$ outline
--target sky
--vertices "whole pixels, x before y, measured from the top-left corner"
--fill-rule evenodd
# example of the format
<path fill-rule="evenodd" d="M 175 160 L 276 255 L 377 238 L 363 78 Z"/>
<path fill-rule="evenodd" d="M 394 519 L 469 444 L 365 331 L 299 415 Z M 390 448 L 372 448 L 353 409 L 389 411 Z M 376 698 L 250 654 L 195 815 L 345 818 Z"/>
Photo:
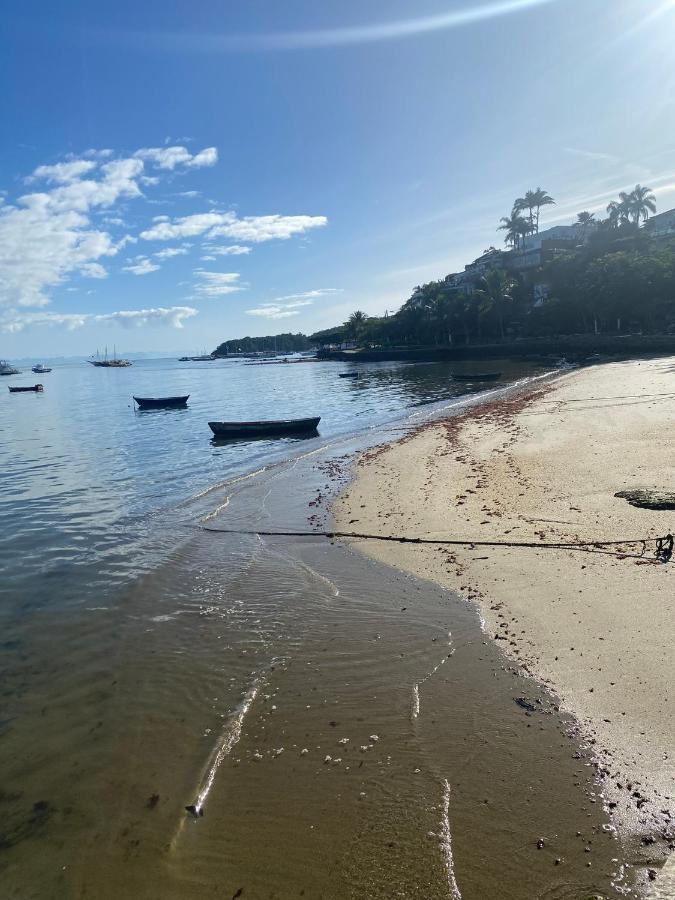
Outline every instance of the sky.
<path fill-rule="evenodd" d="M 497 224 L 524 191 L 542 186 L 557 202 L 542 211 L 541 226 L 570 223 L 582 209 L 600 214 L 617 193 L 641 182 L 655 190 L 659 212 L 675 206 L 675 0 L 284 0 L 201 0 L 197 3 L 63 0 L 58 3 L 6 0 L 0 44 L 0 358 L 87 355 L 107 345 L 121 352 L 201 351 L 238 336 L 319 330 L 342 322 L 357 308 L 373 316 L 399 308 L 417 285 L 459 270 L 489 246 L 503 243 Z"/>

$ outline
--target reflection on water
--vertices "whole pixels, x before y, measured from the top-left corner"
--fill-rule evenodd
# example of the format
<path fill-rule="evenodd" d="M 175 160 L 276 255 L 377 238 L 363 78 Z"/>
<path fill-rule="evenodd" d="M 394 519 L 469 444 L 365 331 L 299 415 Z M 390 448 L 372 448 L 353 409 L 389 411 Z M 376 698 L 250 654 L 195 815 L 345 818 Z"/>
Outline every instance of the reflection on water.
<path fill-rule="evenodd" d="M 212 441 L 207 421 L 292 418 L 321 414 L 320 441 L 371 427 L 402 415 L 409 406 L 448 399 L 483 387 L 453 382 L 448 364 L 359 364 L 359 379 L 338 379 L 341 367 L 329 362 L 284 366 L 244 366 L 241 361 L 220 361 L 202 365 L 152 359 L 121 370 L 96 369 L 84 363 L 53 366 L 42 395 L 0 395 L 0 469 L 5 489 L 0 502 L 0 566 L 7 590 L 25 596 L 35 575 L 54 579 L 54 588 L 35 602 L 61 603 L 73 593 L 66 585 L 72 576 L 102 592 L 133 576 L 132 549 L 167 517 L 158 511 L 226 479 L 288 456 L 296 445 L 289 439 Z M 136 411 L 132 396 L 191 395 L 187 409 Z M 506 379 L 518 378 L 533 368 L 509 362 L 499 363 Z M 145 561 L 139 548 L 134 562 L 144 571 Z"/>
<path fill-rule="evenodd" d="M 487 645 L 472 607 L 437 588 L 382 568 L 328 541 L 226 535 L 193 529 L 158 568 L 134 580 L 108 605 L 91 595 L 86 607 L 63 611 L 29 609 L 12 634 L 2 686 L 10 723 L 0 741 L 0 870 L 4 898 L 190 899 L 206 896 L 364 898 L 409 897 L 439 900 L 461 894 L 462 899 L 609 896 L 620 847 L 605 831 L 602 806 L 587 804 L 589 773 L 574 760 L 574 748 L 551 704 L 536 686 L 510 673 L 495 645 Z M 193 520 L 218 506 L 217 526 L 303 527 L 309 512 L 307 502 L 327 481 L 320 452 L 211 492 L 191 506 Z M 528 714 L 512 700 L 520 694 L 541 702 L 541 712 Z M 546 835 L 547 851 L 536 850 L 538 836 Z M 593 869 L 583 848 L 593 841 Z"/>
<path fill-rule="evenodd" d="M 307 528 L 309 501 L 326 488 L 325 462 L 337 451 L 321 449 L 333 438 L 406 417 L 409 406 L 453 399 L 468 390 L 449 379 L 447 365 L 363 364 L 359 379 L 338 379 L 332 364 L 245 368 L 231 361 L 203 366 L 159 361 L 117 371 L 55 366 L 43 396 L 16 403 L 1 398 L 3 496 L 0 502 L 1 634 L 0 641 L 0 877 L 2 896 L 19 900 L 218 897 L 449 898 L 579 897 L 608 892 L 618 845 L 603 829 L 603 809 L 586 805 L 587 772 L 578 770 L 563 724 L 534 685 L 518 683 L 495 648 L 486 644 L 472 608 L 440 590 L 386 570 L 332 543 L 206 533 L 196 526 L 207 519 L 223 527 Z M 319 438 L 211 443 L 207 420 L 293 417 L 314 412 L 322 415 Z M 192 394 L 188 409 L 133 412 L 130 395 Z M 542 714 L 528 716 L 512 700 L 521 692 L 542 699 Z M 595 867 L 589 870 L 577 830 L 593 843 Z M 506 379 L 523 376 L 523 367 L 499 362 Z M 551 836 L 550 852 L 536 852 L 538 835 Z M 338 452 L 354 450 L 362 441 L 345 439 Z"/>

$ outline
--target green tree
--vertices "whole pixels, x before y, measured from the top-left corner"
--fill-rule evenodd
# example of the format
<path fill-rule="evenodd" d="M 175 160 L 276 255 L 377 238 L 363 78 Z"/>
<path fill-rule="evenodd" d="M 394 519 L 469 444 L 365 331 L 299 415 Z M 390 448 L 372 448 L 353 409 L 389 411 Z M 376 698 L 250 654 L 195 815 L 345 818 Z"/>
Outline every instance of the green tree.
<path fill-rule="evenodd" d="M 505 243 L 512 246 L 517 250 L 520 246 L 526 234 L 530 233 L 530 226 L 527 220 L 518 212 L 514 212 L 508 217 L 502 217 L 498 230 L 506 230 Z"/>
<path fill-rule="evenodd" d="M 641 219 L 646 222 L 650 213 L 656 213 L 656 201 L 653 192 L 648 188 L 637 184 L 631 193 L 627 197 L 628 206 L 634 222 L 639 225 Z"/>
<path fill-rule="evenodd" d="M 495 311 L 499 325 L 500 338 L 505 338 L 504 321 L 504 316 L 507 306 L 513 303 L 513 293 L 517 283 L 512 277 L 502 270 L 492 269 L 485 274 L 480 280 L 479 287 L 475 292 L 481 303 L 481 311 L 485 313 Z"/>
<path fill-rule="evenodd" d="M 541 207 L 555 204 L 555 200 L 544 190 L 539 187 L 534 191 L 526 193 L 527 198 L 529 194 L 528 202 L 532 203 L 532 207 L 535 211 L 535 215 L 534 224 L 536 233 L 539 233 L 539 225 L 540 211 Z"/>
<path fill-rule="evenodd" d="M 362 335 L 366 321 L 368 317 L 364 312 L 357 310 L 350 315 L 345 325 L 348 335 L 354 340 L 358 340 Z"/>

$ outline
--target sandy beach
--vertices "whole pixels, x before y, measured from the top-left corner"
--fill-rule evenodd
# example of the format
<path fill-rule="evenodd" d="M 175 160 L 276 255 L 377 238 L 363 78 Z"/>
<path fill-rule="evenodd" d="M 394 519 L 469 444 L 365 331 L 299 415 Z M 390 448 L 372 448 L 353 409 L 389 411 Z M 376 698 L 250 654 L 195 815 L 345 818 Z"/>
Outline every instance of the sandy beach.
<path fill-rule="evenodd" d="M 399 442 L 358 459 L 354 480 L 333 508 L 340 530 L 485 541 L 540 542 L 614 541 L 661 536 L 675 530 L 675 511 L 638 508 L 614 494 L 627 489 L 673 490 L 675 479 L 675 358 L 600 365 L 568 373 L 515 397 L 490 402 L 457 418 L 424 427 Z M 454 590 L 478 604 L 487 631 L 507 653 L 555 692 L 564 708 L 577 718 L 582 736 L 600 764 L 602 794 L 619 828 L 631 830 L 649 843 L 656 834 L 667 840 L 675 804 L 673 741 L 675 730 L 675 620 L 672 613 L 674 563 L 655 562 L 655 545 L 624 544 L 622 554 L 537 548 L 413 546 L 362 540 L 352 542 L 364 554 Z"/>

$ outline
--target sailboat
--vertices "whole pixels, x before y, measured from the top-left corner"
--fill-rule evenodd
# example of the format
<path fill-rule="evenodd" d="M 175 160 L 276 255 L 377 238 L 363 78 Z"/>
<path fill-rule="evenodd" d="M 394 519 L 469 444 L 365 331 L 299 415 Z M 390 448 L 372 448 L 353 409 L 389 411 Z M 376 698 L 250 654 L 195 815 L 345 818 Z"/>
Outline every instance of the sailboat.
<path fill-rule="evenodd" d="M 87 361 L 95 367 L 116 368 L 128 367 L 132 365 L 131 361 L 116 357 L 116 347 L 114 347 L 112 358 L 108 358 L 107 346 L 106 345 L 104 357 L 101 358 L 98 349 L 95 357 L 91 358 Z"/>

